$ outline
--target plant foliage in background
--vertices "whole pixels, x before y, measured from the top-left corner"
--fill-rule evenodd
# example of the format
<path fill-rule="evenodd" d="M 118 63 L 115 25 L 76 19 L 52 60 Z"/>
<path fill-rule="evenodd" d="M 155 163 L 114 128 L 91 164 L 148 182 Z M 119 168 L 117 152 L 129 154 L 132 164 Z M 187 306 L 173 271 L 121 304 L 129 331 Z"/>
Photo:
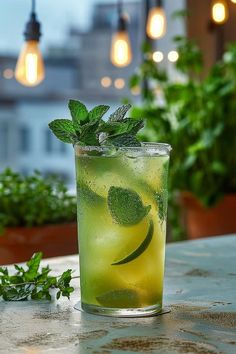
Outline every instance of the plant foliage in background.
<path fill-rule="evenodd" d="M 19 265 L 14 265 L 16 272 L 11 275 L 7 267 L 0 267 L 0 298 L 6 301 L 22 301 L 30 299 L 35 300 L 51 300 L 51 294 L 50 292 L 52 289 L 57 290 L 56 297 L 58 300 L 62 295 L 70 299 L 70 295 L 75 289 L 69 285 L 72 278 L 72 270 L 68 269 L 59 276 L 52 276 L 48 274 L 52 271 L 49 266 L 43 267 L 40 271 L 40 265 L 42 258 L 42 253 L 39 252 L 34 254 L 26 264 L 26 268 Z"/>
<path fill-rule="evenodd" d="M 2 233 L 5 227 L 22 226 L 27 226 L 27 227 L 58 223 L 70 222 L 76 220 L 76 198 L 69 195 L 67 189 L 62 181 L 57 177 L 50 177 L 44 178 L 39 172 L 35 172 L 31 176 L 25 177 L 9 169 L 7 169 L 0 174 L 0 233 Z"/>
<path fill-rule="evenodd" d="M 215 64 L 207 76 L 203 78 L 203 61 L 201 52 L 195 43 L 182 37 L 177 37 L 175 40 L 179 57 L 176 67 L 182 75 L 182 80 L 177 82 L 171 81 L 168 77 L 151 58 L 151 48 L 147 45 L 143 46 L 146 59 L 139 68 L 139 72 L 131 78 L 130 86 L 135 87 L 142 84 L 144 79 L 148 79 L 149 87 L 144 86 L 142 92 L 144 99 L 143 106 L 133 108 L 133 117 L 146 117 L 145 128 L 142 132 L 142 141 L 161 141 L 170 143 L 173 148 L 170 175 L 170 183 L 171 197 L 175 191 L 190 191 L 206 206 L 211 208 L 224 194 L 236 192 L 236 78 L 236 45 L 229 45 L 221 61 Z"/>

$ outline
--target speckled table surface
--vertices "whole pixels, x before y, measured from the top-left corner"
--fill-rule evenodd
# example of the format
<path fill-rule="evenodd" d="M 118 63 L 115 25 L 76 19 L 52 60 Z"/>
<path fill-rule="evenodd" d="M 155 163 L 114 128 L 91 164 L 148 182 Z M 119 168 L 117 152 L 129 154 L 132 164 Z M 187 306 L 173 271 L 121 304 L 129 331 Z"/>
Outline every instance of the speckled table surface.
<path fill-rule="evenodd" d="M 79 287 L 74 279 L 76 290 L 70 300 L 59 300 L 59 302 L 0 302 L 0 353 L 63 353 L 67 354 L 74 353 L 112 354 L 127 353 L 195 353 L 207 354 L 220 353 L 236 353 L 236 235 L 172 244 L 167 245 L 166 271 L 164 305 L 171 307 L 171 312 L 161 316 L 145 318 L 111 318 L 86 314 L 72 308 L 79 299 Z M 78 256 L 70 256 L 51 259 L 46 261 L 54 270 L 60 272 L 68 268 L 78 269 Z"/>

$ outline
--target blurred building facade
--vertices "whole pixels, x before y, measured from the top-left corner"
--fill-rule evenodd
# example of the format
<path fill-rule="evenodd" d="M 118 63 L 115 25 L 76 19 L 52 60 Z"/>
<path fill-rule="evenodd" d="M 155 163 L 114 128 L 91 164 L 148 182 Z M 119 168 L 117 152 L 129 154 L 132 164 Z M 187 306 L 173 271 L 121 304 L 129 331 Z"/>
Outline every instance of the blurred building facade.
<path fill-rule="evenodd" d="M 29 174 L 35 169 L 42 171 L 44 174 L 57 173 L 61 175 L 70 184 L 70 173 L 66 174 L 68 156 L 70 157 L 70 147 L 56 140 L 50 132 L 48 128 L 48 122 L 55 117 L 67 116 L 66 105 L 67 99 L 74 96 L 78 89 L 76 76 L 78 75 L 78 70 L 77 65 L 73 59 L 64 58 L 50 59 L 45 61 L 46 67 L 46 80 L 35 89 L 24 87 L 17 83 L 13 77 L 13 70 L 16 62 L 16 58 L 10 57 L 0 57 L 0 65 L 2 74 L 0 78 L 0 168 L 10 167 L 25 174 Z"/>
<path fill-rule="evenodd" d="M 102 102 L 110 104 L 112 109 L 116 109 L 123 97 L 128 97 L 135 101 L 139 100 L 139 96 L 134 95 L 130 92 L 128 84 L 129 77 L 135 72 L 142 59 L 140 48 L 144 35 L 144 14 L 143 2 L 135 2 L 125 3 L 125 8 L 129 21 L 129 31 L 132 45 L 133 59 L 131 64 L 125 68 L 115 68 L 109 60 L 111 37 L 117 17 L 117 9 L 116 4 L 95 4 L 91 28 L 86 32 L 82 32 L 75 28 L 70 29 L 67 43 L 60 48 L 51 46 L 48 50 L 45 60 L 46 70 L 46 77 L 42 84 L 34 88 L 25 88 L 15 81 L 13 73 L 17 57 L 0 56 L 0 170 L 8 166 L 25 174 L 29 174 L 36 168 L 46 175 L 51 173 L 61 175 L 71 187 L 74 183 L 74 159 L 72 147 L 57 140 L 48 129 L 48 123 L 54 118 L 68 118 L 67 102 L 69 98 L 79 99 L 87 104 L 89 108 Z M 164 57 L 163 65 L 167 65 L 168 70 L 172 70 L 171 64 L 165 59 L 169 51 L 174 49 L 172 39 L 175 34 L 185 34 L 184 24 L 179 20 L 173 21 L 171 16 L 174 11 L 184 8 L 185 0 L 174 1 L 166 0 L 165 5 L 168 24 L 168 31 L 165 37 L 153 45 L 155 50 L 163 51 Z"/>

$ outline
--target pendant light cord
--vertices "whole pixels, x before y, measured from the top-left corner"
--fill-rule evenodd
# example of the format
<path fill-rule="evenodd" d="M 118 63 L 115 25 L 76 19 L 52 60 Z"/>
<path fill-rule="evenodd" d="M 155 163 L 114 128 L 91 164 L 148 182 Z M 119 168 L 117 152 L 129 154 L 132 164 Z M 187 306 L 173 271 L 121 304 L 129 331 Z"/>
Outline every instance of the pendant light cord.
<path fill-rule="evenodd" d="M 157 0 L 157 6 L 159 7 L 163 7 L 163 1 L 161 0 Z"/>
<path fill-rule="evenodd" d="M 36 0 L 32 0 L 32 13 L 35 14 L 36 8 Z"/>
<path fill-rule="evenodd" d="M 122 0 L 118 0 L 117 6 L 118 10 L 118 12 L 119 18 L 122 14 L 123 10 L 123 1 Z"/>

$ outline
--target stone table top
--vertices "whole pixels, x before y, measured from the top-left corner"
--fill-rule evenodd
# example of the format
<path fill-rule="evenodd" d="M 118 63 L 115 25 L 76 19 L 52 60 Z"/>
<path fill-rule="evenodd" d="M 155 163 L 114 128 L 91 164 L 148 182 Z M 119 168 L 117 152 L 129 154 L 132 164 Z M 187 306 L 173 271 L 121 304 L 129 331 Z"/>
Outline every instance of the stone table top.
<path fill-rule="evenodd" d="M 80 354 L 89 353 L 97 354 L 144 353 L 199 353 L 203 354 L 224 353 L 236 353 L 236 250 L 236 235 L 170 244 L 167 247 L 164 303 L 171 308 L 171 312 L 160 316 L 141 318 L 111 318 L 87 314 L 74 309 L 74 305 L 79 299 L 79 292 L 78 279 L 73 280 L 76 288 L 70 300 L 61 299 L 57 302 L 8 302 L 0 301 L 0 353 L 29 353 L 33 354 L 50 353 Z M 78 256 L 67 256 L 44 261 L 56 271 L 61 272 L 68 268 L 78 269 Z"/>

